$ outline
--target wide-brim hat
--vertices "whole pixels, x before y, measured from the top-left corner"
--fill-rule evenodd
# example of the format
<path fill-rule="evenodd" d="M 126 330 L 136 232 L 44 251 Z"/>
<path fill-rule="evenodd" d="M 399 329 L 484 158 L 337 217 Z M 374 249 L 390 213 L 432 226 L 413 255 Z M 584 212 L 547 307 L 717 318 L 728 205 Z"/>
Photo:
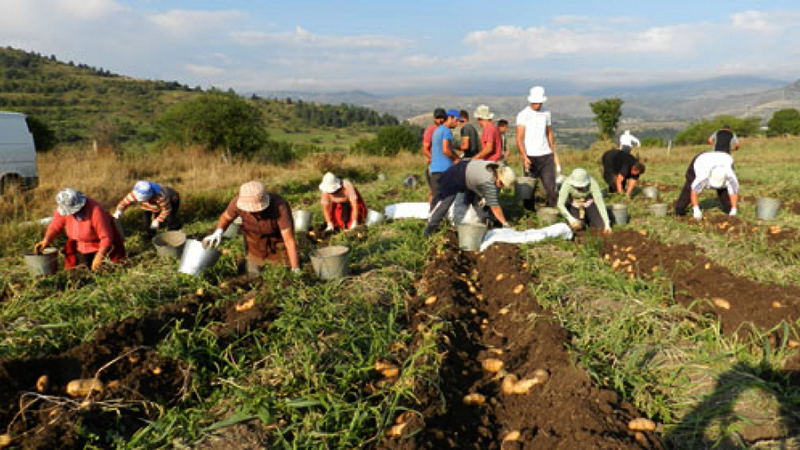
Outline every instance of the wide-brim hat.
<path fill-rule="evenodd" d="M 535 86 L 530 89 L 528 99 L 528 103 L 544 103 L 547 101 L 547 97 L 545 95 L 545 91 L 543 87 L 539 86 Z"/>
<path fill-rule="evenodd" d="M 569 181 L 571 185 L 577 188 L 584 188 L 590 184 L 590 178 L 588 173 L 585 169 L 579 168 L 575 168 L 572 172 L 569 177 Z"/>
<path fill-rule="evenodd" d="M 330 171 L 323 176 L 322 181 L 319 186 L 320 191 L 324 193 L 332 194 L 339 190 L 342 186 L 341 180 L 334 175 Z"/>
<path fill-rule="evenodd" d="M 240 209 L 247 212 L 259 212 L 264 210 L 269 206 L 270 200 L 264 184 L 258 181 L 251 181 L 241 185 L 236 205 Z"/>
<path fill-rule="evenodd" d="M 55 198 L 57 205 L 57 210 L 60 215 L 65 216 L 73 215 L 82 209 L 86 202 L 86 196 L 82 193 L 71 188 L 65 188 L 57 194 Z"/>
<path fill-rule="evenodd" d="M 486 120 L 490 120 L 494 118 L 494 114 L 490 110 L 490 108 L 486 105 L 479 105 L 474 112 L 474 116 L 478 119 Z"/>
<path fill-rule="evenodd" d="M 725 184 L 727 180 L 727 169 L 722 166 L 717 166 L 712 168 L 709 175 L 709 186 L 714 189 L 721 189 Z"/>

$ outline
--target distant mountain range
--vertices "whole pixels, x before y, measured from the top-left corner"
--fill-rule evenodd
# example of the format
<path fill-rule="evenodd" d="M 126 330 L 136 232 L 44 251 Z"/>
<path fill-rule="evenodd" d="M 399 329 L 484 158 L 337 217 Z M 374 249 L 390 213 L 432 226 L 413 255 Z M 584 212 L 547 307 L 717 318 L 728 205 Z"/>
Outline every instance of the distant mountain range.
<path fill-rule="evenodd" d="M 725 114 L 739 117 L 752 116 L 768 119 L 775 111 L 786 108 L 800 108 L 800 80 L 790 83 L 784 80 L 740 76 L 731 76 L 700 80 L 636 86 L 623 86 L 582 91 L 575 86 L 566 84 L 547 85 L 549 99 L 547 106 L 554 114 L 575 119 L 589 118 L 593 116 L 588 104 L 601 98 L 618 97 L 625 101 L 623 108 L 624 117 L 649 121 L 670 120 L 690 120 L 713 117 Z M 516 81 L 512 83 L 519 95 L 491 95 L 487 94 L 459 95 L 450 93 L 436 94 L 381 96 L 362 91 L 320 93 L 279 91 L 275 92 L 256 92 L 263 97 L 289 98 L 318 103 L 337 104 L 345 103 L 367 107 L 415 122 L 426 123 L 434 107 L 465 109 L 471 112 L 480 104 L 488 104 L 498 118 L 503 117 L 513 121 L 517 112 L 526 106 L 526 84 Z M 506 91 L 509 85 L 502 85 Z"/>

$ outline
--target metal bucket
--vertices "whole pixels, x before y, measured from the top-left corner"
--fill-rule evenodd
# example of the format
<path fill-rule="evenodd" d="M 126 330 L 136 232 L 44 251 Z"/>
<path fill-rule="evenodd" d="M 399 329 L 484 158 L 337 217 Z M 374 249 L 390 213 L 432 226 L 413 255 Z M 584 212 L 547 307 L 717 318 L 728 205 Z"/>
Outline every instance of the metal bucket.
<path fill-rule="evenodd" d="M 614 219 L 614 222 L 619 225 L 624 225 L 628 223 L 629 216 L 628 215 L 628 206 L 624 204 L 618 204 L 613 204 L 611 207 L 612 214 Z"/>
<path fill-rule="evenodd" d="M 310 256 L 314 271 L 319 278 L 324 280 L 328 280 L 342 277 L 346 275 L 348 271 L 348 264 L 349 248 L 345 246 L 331 246 L 315 250 Z"/>
<path fill-rule="evenodd" d="M 480 247 L 487 229 L 486 224 L 461 223 L 457 228 L 459 244 L 460 249 L 467 251 L 477 251 Z"/>
<path fill-rule="evenodd" d="M 775 219 L 780 208 L 781 201 L 777 199 L 762 197 L 756 198 L 756 212 L 758 219 L 765 220 L 770 220 Z"/>
<path fill-rule="evenodd" d="M 536 186 L 537 179 L 530 177 L 517 177 L 515 183 L 515 195 L 517 199 L 522 200 L 529 200 L 533 198 L 535 186 Z"/>
<path fill-rule="evenodd" d="M 180 258 L 186 241 L 186 236 L 184 232 L 180 231 L 169 231 L 156 235 L 151 241 L 156 248 L 157 254 L 162 257 L 173 258 Z"/>
<path fill-rule="evenodd" d="M 369 210 L 367 214 L 366 221 L 367 226 L 379 225 L 383 222 L 384 218 L 383 214 L 377 211 L 373 210 Z"/>
<path fill-rule="evenodd" d="M 653 216 L 658 217 L 666 217 L 668 210 L 668 205 L 664 203 L 655 203 L 648 207 Z"/>
<path fill-rule="evenodd" d="M 50 275 L 56 272 L 58 268 L 58 250 L 52 246 L 44 249 L 42 254 L 38 255 L 31 252 L 26 252 L 24 255 L 24 260 L 27 267 L 31 274 L 35 276 L 39 276 Z"/>
<path fill-rule="evenodd" d="M 642 189 L 642 193 L 644 197 L 651 199 L 658 199 L 659 193 L 657 187 L 653 186 L 647 186 Z"/>
<path fill-rule="evenodd" d="M 210 247 L 205 249 L 200 241 L 193 239 L 188 239 L 185 244 L 183 252 L 180 259 L 179 272 L 197 276 L 207 269 L 213 266 L 217 261 L 221 254 L 217 249 Z"/>
<path fill-rule="evenodd" d="M 230 239 L 237 237 L 241 234 L 241 230 L 242 218 L 238 216 L 228 227 L 223 234 L 223 237 Z"/>
<path fill-rule="evenodd" d="M 313 215 L 312 212 L 303 210 L 295 210 L 293 212 L 294 226 L 295 232 L 308 232 L 310 228 Z"/>
<path fill-rule="evenodd" d="M 556 223 L 559 219 L 560 213 L 557 208 L 548 207 L 544 207 L 537 210 L 537 216 L 544 224 L 549 225 Z"/>

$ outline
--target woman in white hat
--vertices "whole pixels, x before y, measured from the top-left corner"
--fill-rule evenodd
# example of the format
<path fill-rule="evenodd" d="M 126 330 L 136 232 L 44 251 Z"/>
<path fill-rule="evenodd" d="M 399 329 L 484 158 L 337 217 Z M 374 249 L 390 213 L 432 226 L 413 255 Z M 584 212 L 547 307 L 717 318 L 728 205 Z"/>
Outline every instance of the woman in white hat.
<path fill-rule="evenodd" d="M 100 269 L 107 255 L 113 262 L 118 262 L 125 258 L 125 251 L 123 239 L 118 229 L 113 225 L 111 216 L 99 203 L 80 192 L 70 188 L 66 188 L 59 192 L 55 198 L 57 207 L 43 239 L 34 246 L 34 252 L 39 254 L 54 241 L 63 230 L 66 234 L 67 240 L 64 251 L 65 259 L 65 268 L 70 269 L 79 265 L 89 266 L 93 270 Z"/>
<path fill-rule="evenodd" d="M 333 231 L 337 229 L 352 229 L 365 220 L 367 212 L 367 208 L 359 192 L 350 181 L 337 178 L 333 173 L 328 172 L 324 175 L 319 188 L 321 192 L 321 203 L 324 217 L 327 225 L 325 231 Z"/>
<path fill-rule="evenodd" d="M 566 219 L 573 230 L 577 231 L 587 225 L 593 228 L 601 228 L 604 234 L 611 233 L 611 225 L 607 209 L 598 183 L 585 169 L 576 168 L 564 181 L 559 191 L 557 206 L 562 216 Z"/>
<path fill-rule="evenodd" d="M 300 268 L 291 209 L 287 202 L 278 194 L 268 193 L 263 183 L 256 181 L 252 181 L 242 184 L 238 195 L 233 198 L 219 219 L 217 228 L 214 233 L 206 237 L 202 241 L 204 245 L 218 246 L 222 239 L 223 232 L 238 217 L 242 218 L 241 230 L 244 237 L 245 253 L 245 260 L 240 263 L 239 272 L 253 278 L 259 276 L 268 262 L 286 265 L 287 260 L 292 272 L 299 272 Z"/>
<path fill-rule="evenodd" d="M 143 211 L 142 218 L 142 230 L 151 235 L 164 224 L 170 230 L 179 230 L 182 225 L 177 216 L 178 209 L 180 204 L 180 198 L 177 192 L 169 187 L 148 181 L 138 181 L 130 192 L 119 202 L 113 215 L 114 219 L 121 219 L 124 209 L 137 202 Z"/>

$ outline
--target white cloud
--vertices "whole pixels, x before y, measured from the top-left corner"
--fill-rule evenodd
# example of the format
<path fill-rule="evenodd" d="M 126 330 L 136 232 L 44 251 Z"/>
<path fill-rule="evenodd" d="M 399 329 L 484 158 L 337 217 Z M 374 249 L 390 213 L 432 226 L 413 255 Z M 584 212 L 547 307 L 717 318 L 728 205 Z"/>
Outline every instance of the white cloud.
<path fill-rule="evenodd" d="M 332 49 L 347 51 L 378 50 L 399 50 L 407 48 L 413 45 L 411 41 L 387 35 L 374 35 L 368 34 L 339 36 L 316 34 L 300 26 L 296 26 L 293 32 L 236 31 L 231 33 L 231 37 L 237 42 L 243 45 L 256 46 L 274 45 L 297 46 L 305 48 Z"/>
<path fill-rule="evenodd" d="M 149 16 L 148 20 L 163 30 L 173 35 L 182 37 L 211 32 L 215 30 L 227 30 L 246 17 L 243 12 L 231 10 L 227 11 L 202 11 L 172 10 L 164 13 L 154 14 Z"/>
<path fill-rule="evenodd" d="M 763 12 L 750 10 L 746 12 L 733 14 L 731 20 L 734 27 L 745 30 L 761 32 L 772 30 L 772 26 L 769 14 Z"/>
<path fill-rule="evenodd" d="M 126 8 L 112 0 L 53 0 L 39 3 L 52 3 L 52 5 L 41 5 L 46 7 L 49 6 L 54 9 L 47 9 L 51 11 L 55 10 L 59 14 L 63 14 L 81 20 L 94 20 L 122 11 Z"/>
<path fill-rule="evenodd" d="M 207 65 L 186 64 L 183 66 L 187 72 L 194 74 L 201 77 L 218 77 L 227 73 L 227 71 L 223 68 Z"/>

